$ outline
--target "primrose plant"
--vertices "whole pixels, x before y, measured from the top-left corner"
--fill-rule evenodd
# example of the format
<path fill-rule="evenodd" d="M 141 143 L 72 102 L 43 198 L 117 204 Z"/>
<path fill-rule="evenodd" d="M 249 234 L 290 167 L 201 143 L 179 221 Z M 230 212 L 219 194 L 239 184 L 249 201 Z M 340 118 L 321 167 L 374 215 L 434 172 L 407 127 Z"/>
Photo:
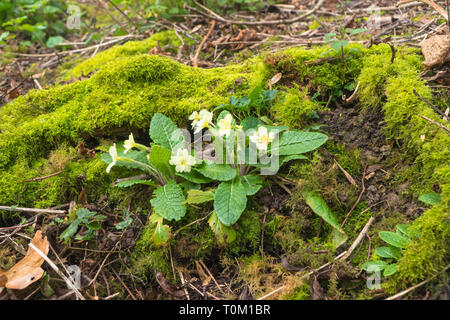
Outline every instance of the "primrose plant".
<path fill-rule="evenodd" d="M 122 145 L 110 147 L 109 152 L 102 155 L 102 159 L 108 164 L 107 173 L 115 166 L 141 169 L 147 174 L 123 180 L 115 186 L 125 187 L 137 184 L 145 184 L 155 187 L 151 201 L 152 213 L 149 221 L 156 225 L 152 240 L 157 244 L 165 244 L 171 238 L 171 229 L 164 221 L 178 221 L 185 216 L 188 205 L 197 205 L 213 201 L 209 224 L 216 235 L 219 243 L 231 242 L 237 235 L 231 226 L 237 222 L 247 205 L 247 197 L 255 195 L 262 186 L 266 176 L 275 174 L 283 163 L 295 159 L 307 159 L 303 154 L 319 147 L 329 138 L 322 133 L 296 130 L 287 127 L 266 125 L 258 118 L 248 117 L 238 122 L 235 116 L 227 110 L 222 110 L 214 122 L 214 114 L 206 110 L 192 112 L 189 118 L 192 122 L 193 141 L 189 130 L 179 128 L 167 117 L 159 113 L 155 114 L 151 120 L 149 133 L 152 141 L 150 148 L 136 142 L 132 133 Z"/>

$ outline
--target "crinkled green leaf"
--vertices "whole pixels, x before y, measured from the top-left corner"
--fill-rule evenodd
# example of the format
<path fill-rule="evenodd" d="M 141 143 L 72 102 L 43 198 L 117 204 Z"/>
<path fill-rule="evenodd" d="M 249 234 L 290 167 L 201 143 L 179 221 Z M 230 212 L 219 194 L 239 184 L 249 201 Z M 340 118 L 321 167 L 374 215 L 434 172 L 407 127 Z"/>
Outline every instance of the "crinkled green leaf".
<path fill-rule="evenodd" d="M 182 204 L 185 200 L 181 187 L 177 185 L 174 181 L 169 181 L 166 185 L 158 187 L 154 192 L 155 198 L 151 199 L 151 204 L 158 215 L 168 220 L 174 220 L 178 221 L 184 216 L 186 212 L 186 207 Z"/>
<path fill-rule="evenodd" d="M 181 131 L 172 121 L 172 120 L 160 113 L 156 113 L 153 117 L 151 121 L 150 128 L 150 136 L 153 141 L 163 147 L 171 151 L 175 151 L 179 148 L 185 148 L 185 140 L 183 135 Z"/>
<path fill-rule="evenodd" d="M 251 175 L 247 175 L 245 176 L 241 176 L 241 181 L 242 183 L 245 188 L 247 196 L 253 195 L 255 194 L 261 189 L 263 181 L 261 177 L 259 176 Z"/>
<path fill-rule="evenodd" d="M 149 156 L 149 160 L 151 164 L 167 178 L 172 177 L 175 171 L 173 167 L 169 162 L 171 158 L 171 151 L 165 148 L 155 144 L 153 144 Z"/>
<path fill-rule="evenodd" d="M 247 202 L 246 193 L 246 189 L 241 182 L 240 178 L 236 178 L 233 180 L 220 183 L 216 191 L 214 198 L 214 208 L 216 212 L 219 219 L 224 225 L 229 226 L 235 223 L 240 217 L 243 211 L 245 210 Z"/>
<path fill-rule="evenodd" d="M 236 232 L 232 227 L 226 226 L 220 221 L 216 213 L 214 211 L 208 221 L 208 223 L 216 236 L 218 243 L 221 244 L 230 243 L 236 239 Z"/>
<path fill-rule="evenodd" d="M 311 132 L 295 130 L 291 130 L 281 134 L 278 144 L 278 146 L 274 146 L 271 151 L 272 155 L 277 152 L 280 156 L 287 155 L 293 155 L 305 153 L 314 150 L 318 148 L 325 143 L 328 139 L 327 135 L 317 132 Z"/>
<path fill-rule="evenodd" d="M 161 220 L 159 221 L 156 226 L 155 231 L 152 237 L 154 244 L 158 246 L 163 245 L 169 240 L 171 233 L 170 234 L 171 229 L 168 225 L 164 225 Z"/>
<path fill-rule="evenodd" d="M 196 171 L 191 169 L 191 171 L 189 172 L 178 172 L 175 174 L 181 177 L 182 177 L 190 182 L 197 184 L 202 184 L 211 182 L 211 179 L 208 178 Z"/>

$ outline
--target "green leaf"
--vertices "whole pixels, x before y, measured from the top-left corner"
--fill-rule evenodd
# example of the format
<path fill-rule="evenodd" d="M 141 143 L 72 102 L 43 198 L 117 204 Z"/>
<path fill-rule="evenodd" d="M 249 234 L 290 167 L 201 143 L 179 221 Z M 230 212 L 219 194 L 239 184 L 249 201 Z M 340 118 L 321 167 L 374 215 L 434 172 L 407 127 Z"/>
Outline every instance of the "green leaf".
<path fill-rule="evenodd" d="M 152 186 L 156 186 L 156 185 L 153 181 L 149 180 L 135 179 L 131 179 L 133 180 L 127 180 L 116 183 L 114 186 L 115 187 L 125 188 L 128 187 L 138 184 L 142 184 Z"/>
<path fill-rule="evenodd" d="M 285 155 L 289 155 L 300 154 L 308 152 L 318 148 L 325 143 L 328 139 L 327 135 L 317 132 L 309 132 L 296 130 L 292 130 L 283 133 L 279 140 L 279 145 L 272 148 L 271 152 L 273 155 L 276 151 L 280 156 Z"/>
<path fill-rule="evenodd" d="M 332 211 L 327 205 L 321 196 L 307 190 L 303 190 L 302 194 L 308 206 L 310 206 L 314 213 L 318 215 L 326 222 L 336 229 L 341 233 L 344 234 L 344 232 L 341 227 Z"/>
<path fill-rule="evenodd" d="M 214 211 L 208 221 L 208 223 L 216 236 L 216 238 L 219 244 L 221 244 L 230 243 L 236 239 L 236 232 L 232 227 L 226 226 L 220 221 L 215 211 Z"/>
<path fill-rule="evenodd" d="M 186 207 L 182 204 L 185 200 L 181 187 L 177 185 L 174 181 L 169 181 L 166 185 L 158 187 L 154 192 L 155 197 L 150 201 L 156 213 L 160 216 L 168 220 L 174 220 L 178 221 L 184 216 L 186 212 Z"/>
<path fill-rule="evenodd" d="M 46 46 L 50 48 L 52 48 L 60 44 L 64 41 L 64 38 L 60 36 L 56 36 L 52 37 L 49 37 L 46 43 Z"/>
<path fill-rule="evenodd" d="M 395 247 L 400 248 L 404 248 L 410 241 L 409 239 L 403 236 L 393 232 L 385 231 L 380 231 L 379 234 L 380 238 L 386 242 L 387 243 Z"/>
<path fill-rule="evenodd" d="M 61 239 L 67 240 L 74 236 L 78 230 L 79 225 L 80 221 L 78 220 L 76 220 L 73 222 L 61 233 L 60 238 Z"/>
<path fill-rule="evenodd" d="M 210 179 L 191 169 L 191 171 L 189 172 L 176 172 L 176 175 L 182 177 L 190 182 L 197 184 L 202 184 L 211 182 L 211 179 Z"/>
<path fill-rule="evenodd" d="M 171 151 L 175 151 L 180 148 L 185 148 L 185 140 L 183 135 L 180 129 L 167 117 L 162 114 L 156 113 L 153 117 L 151 121 L 150 128 L 150 136 L 153 141 L 163 147 Z"/>
<path fill-rule="evenodd" d="M 158 246 L 165 244 L 169 239 L 170 238 L 170 234 L 171 228 L 167 225 L 163 225 L 162 220 L 158 222 L 156 226 L 155 231 L 152 237 L 153 242 Z"/>
<path fill-rule="evenodd" d="M 229 226 L 235 223 L 240 217 L 243 211 L 245 210 L 247 202 L 246 193 L 246 189 L 239 178 L 219 184 L 214 197 L 214 208 L 217 214 L 219 219 L 224 225 Z"/>
<path fill-rule="evenodd" d="M 430 205 L 435 205 L 441 202 L 441 198 L 440 194 L 432 192 L 433 193 L 422 194 L 424 195 L 419 196 L 418 200 Z"/>
<path fill-rule="evenodd" d="M 88 229 L 95 231 L 100 229 L 101 228 L 101 224 L 97 221 L 92 221 L 87 224 Z"/>
<path fill-rule="evenodd" d="M 397 270 L 397 264 L 391 264 L 387 266 L 386 266 L 384 270 L 383 275 L 386 277 L 390 276 L 396 272 Z"/>
<path fill-rule="evenodd" d="M 261 189 L 263 181 L 261 177 L 259 176 L 251 175 L 241 176 L 241 181 L 244 187 L 245 187 L 247 197 L 255 194 Z"/>
<path fill-rule="evenodd" d="M 245 118 L 241 123 L 244 132 L 250 129 L 256 129 L 263 124 L 261 120 L 257 118 L 253 117 L 248 117 L 250 118 Z"/>
<path fill-rule="evenodd" d="M 375 261 L 371 261 L 364 263 L 362 267 L 365 271 L 370 272 L 376 272 L 381 271 L 386 268 L 388 264 L 386 262 L 379 260 Z"/>
<path fill-rule="evenodd" d="M 123 146 L 119 146 L 121 147 L 117 147 L 117 152 L 119 157 L 132 159 L 146 165 L 150 165 L 147 158 L 147 153 L 144 151 L 131 150 L 124 155 L 124 150 Z M 135 168 L 145 170 L 143 166 L 137 163 L 129 161 L 123 160 L 119 160 L 116 164 L 116 166 L 130 168 Z M 112 163 L 112 156 L 108 153 L 103 153 L 101 156 L 102 161 L 108 164 Z"/>
<path fill-rule="evenodd" d="M 388 258 L 399 259 L 401 256 L 401 252 L 396 249 L 390 247 L 384 246 L 380 247 L 378 247 L 375 249 L 375 253 L 380 257 L 384 258 Z"/>
<path fill-rule="evenodd" d="M 210 164 L 204 163 L 199 166 L 192 169 L 211 179 L 215 180 L 224 181 L 228 181 L 233 179 L 236 175 L 236 170 L 234 169 L 229 165 L 227 165 L 212 163 Z"/>
<path fill-rule="evenodd" d="M 151 150 L 149 156 L 149 160 L 151 164 L 167 178 L 173 177 L 174 173 L 175 172 L 173 167 L 169 163 L 171 156 L 171 151 L 158 145 L 154 144 L 153 146 L 152 144 Z"/>
<path fill-rule="evenodd" d="M 206 202 L 213 201 L 214 199 L 214 190 L 210 190 L 206 191 L 192 189 L 187 192 L 187 198 L 186 202 L 189 204 L 200 204 Z"/>
<path fill-rule="evenodd" d="M 117 230 L 121 230 L 125 229 L 129 227 L 133 221 L 133 220 L 130 216 L 129 212 L 126 209 L 124 212 L 124 216 L 125 220 L 120 222 L 116 224 L 115 229 Z"/>
<path fill-rule="evenodd" d="M 396 226 L 397 230 L 397 234 L 398 233 L 404 236 L 409 238 L 410 236 L 409 232 L 409 228 L 410 226 L 406 224 L 400 224 Z"/>

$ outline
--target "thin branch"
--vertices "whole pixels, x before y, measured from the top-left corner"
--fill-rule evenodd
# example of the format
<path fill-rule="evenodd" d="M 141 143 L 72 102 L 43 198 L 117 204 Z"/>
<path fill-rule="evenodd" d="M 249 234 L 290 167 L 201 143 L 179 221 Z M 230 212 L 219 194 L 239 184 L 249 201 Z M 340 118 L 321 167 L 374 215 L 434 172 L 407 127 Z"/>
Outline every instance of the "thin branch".
<path fill-rule="evenodd" d="M 11 211 L 17 211 L 35 213 L 39 213 L 58 214 L 64 214 L 67 212 L 64 210 L 60 210 L 44 209 L 28 208 L 16 207 L 4 206 L 0 206 L 0 210 Z"/>
<path fill-rule="evenodd" d="M 447 131 L 448 132 L 450 132 L 450 129 L 443 125 L 427 117 L 422 115 L 417 115 L 420 117 L 441 128 Z"/>
<path fill-rule="evenodd" d="M 22 181 L 23 182 L 34 182 L 41 181 L 48 178 L 56 176 L 62 173 L 64 171 L 62 170 L 57 172 L 46 176 L 40 177 L 29 179 Z"/>
<path fill-rule="evenodd" d="M 431 108 L 442 116 L 445 117 L 445 113 L 440 110 L 440 109 L 435 106 L 429 101 L 425 98 L 420 95 L 415 89 L 413 89 L 413 93 L 422 101 L 429 105 Z"/>
<path fill-rule="evenodd" d="M 211 25 L 207 33 L 198 47 L 195 53 L 193 60 L 193 65 L 196 69 L 198 66 L 198 57 L 203 46 L 207 39 L 210 35 L 215 26 L 216 22 L 215 20 L 211 20 Z"/>
<path fill-rule="evenodd" d="M 425 280 L 416 285 L 405 290 L 399 293 L 385 299 L 386 300 L 394 300 L 403 296 L 408 293 L 429 282 L 433 279 L 439 274 L 445 272 L 450 266 L 450 265 L 447 265 L 444 269 L 427 280 Z"/>
<path fill-rule="evenodd" d="M 78 298 L 82 300 L 86 300 L 73 283 L 72 280 L 68 279 L 59 269 L 43 252 L 32 243 L 28 245 L 40 256 L 47 262 L 50 266 L 67 284 L 75 293 Z"/>

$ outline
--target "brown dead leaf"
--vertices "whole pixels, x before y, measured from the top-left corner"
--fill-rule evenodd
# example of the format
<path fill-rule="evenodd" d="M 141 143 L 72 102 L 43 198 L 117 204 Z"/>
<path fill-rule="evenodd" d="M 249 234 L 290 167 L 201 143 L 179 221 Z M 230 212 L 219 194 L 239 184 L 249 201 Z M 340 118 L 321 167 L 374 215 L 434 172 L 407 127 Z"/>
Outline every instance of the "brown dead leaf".
<path fill-rule="evenodd" d="M 313 300 L 319 300 L 323 299 L 323 289 L 319 283 L 317 275 L 315 276 L 314 276 L 310 287 L 311 295 Z"/>
<path fill-rule="evenodd" d="M 185 295 L 184 291 L 179 289 L 173 284 L 168 280 L 167 280 L 161 272 L 157 272 L 156 275 L 156 280 L 160 286 L 163 290 L 165 292 L 175 297 L 176 298 L 180 298 L 185 296 Z"/>
<path fill-rule="evenodd" d="M 260 38 L 257 34 L 256 30 L 252 29 L 241 29 L 236 37 L 230 39 L 231 42 L 241 42 L 243 43 L 238 43 L 232 46 L 233 51 L 234 50 L 239 50 L 245 47 L 246 46 L 245 42 L 254 41 L 260 40 Z"/>
<path fill-rule="evenodd" d="M 450 35 L 434 35 L 427 39 L 422 42 L 421 46 L 423 54 L 425 58 L 423 65 L 427 68 L 431 68 L 435 66 L 441 65 L 446 62 L 450 60 Z"/>
<path fill-rule="evenodd" d="M 41 278 L 44 272 L 41 266 L 44 260 L 39 254 L 30 247 L 29 247 L 24 258 L 21 260 L 11 268 L 5 272 L 0 270 L 0 285 L 10 289 L 23 289 Z M 46 237 L 42 237 L 42 231 L 37 231 L 31 243 L 46 255 L 49 250 L 49 243 Z"/>

